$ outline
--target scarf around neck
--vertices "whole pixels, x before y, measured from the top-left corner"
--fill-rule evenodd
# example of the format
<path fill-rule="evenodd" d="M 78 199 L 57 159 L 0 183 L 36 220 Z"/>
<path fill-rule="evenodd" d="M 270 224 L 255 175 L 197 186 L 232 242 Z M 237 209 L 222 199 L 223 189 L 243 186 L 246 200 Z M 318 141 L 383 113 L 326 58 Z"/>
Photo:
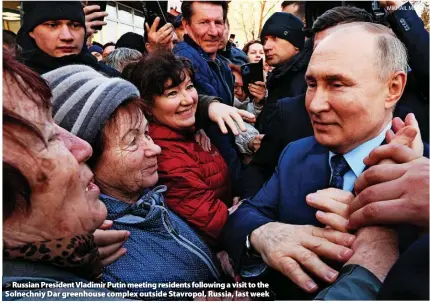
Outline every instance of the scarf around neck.
<path fill-rule="evenodd" d="M 101 277 L 102 267 L 101 259 L 99 253 L 98 248 L 95 243 L 93 234 L 88 234 L 62 238 L 51 240 L 28 243 L 20 246 L 10 247 L 4 240 L 3 249 L 3 260 L 19 260 L 50 264 L 59 267 L 63 268 L 82 278 L 89 280 L 97 280 Z"/>

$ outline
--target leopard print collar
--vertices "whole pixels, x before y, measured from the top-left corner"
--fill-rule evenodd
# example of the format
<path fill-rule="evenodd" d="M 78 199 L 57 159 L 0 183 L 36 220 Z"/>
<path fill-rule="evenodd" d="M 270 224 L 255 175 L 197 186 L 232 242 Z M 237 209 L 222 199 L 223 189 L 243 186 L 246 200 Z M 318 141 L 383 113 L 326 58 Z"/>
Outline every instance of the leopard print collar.
<path fill-rule="evenodd" d="M 31 243 L 16 247 L 9 247 L 4 241 L 3 250 L 3 258 L 11 260 L 22 260 L 47 263 L 64 268 L 76 275 L 87 280 L 97 280 L 101 278 L 102 266 L 98 248 L 94 242 L 94 238 L 91 233 L 86 235 L 81 235 Z"/>

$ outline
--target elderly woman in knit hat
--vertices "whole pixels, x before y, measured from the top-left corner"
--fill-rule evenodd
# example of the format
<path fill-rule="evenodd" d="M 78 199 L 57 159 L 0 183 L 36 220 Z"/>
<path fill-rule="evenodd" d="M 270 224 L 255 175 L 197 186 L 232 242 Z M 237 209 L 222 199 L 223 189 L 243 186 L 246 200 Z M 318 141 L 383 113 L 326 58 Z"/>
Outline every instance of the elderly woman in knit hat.
<path fill-rule="evenodd" d="M 220 278 L 219 264 L 209 248 L 199 235 L 165 205 L 163 195 L 169 189 L 162 185 L 153 187 L 158 181 L 158 164 L 157 157 L 160 153 L 160 147 L 154 143 L 149 135 L 148 122 L 143 112 L 144 104 L 136 87 L 129 82 L 118 78 L 107 78 L 88 67 L 75 65 L 61 68 L 44 75 L 53 92 L 53 110 L 54 120 L 61 126 L 89 143 L 95 151 L 89 161 L 95 176 L 95 183 L 99 186 L 101 193 L 100 198 L 106 205 L 108 212 L 108 219 L 113 220 L 113 229 L 128 230 L 130 235 L 124 246 L 127 250 L 127 254 L 114 263 L 105 268 L 104 279 L 110 282 L 172 282 L 215 281 Z M 209 111 L 225 111 L 226 106 L 218 102 L 208 102 Z M 152 285 L 130 290 L 145 293 L 153 292 Z"/>

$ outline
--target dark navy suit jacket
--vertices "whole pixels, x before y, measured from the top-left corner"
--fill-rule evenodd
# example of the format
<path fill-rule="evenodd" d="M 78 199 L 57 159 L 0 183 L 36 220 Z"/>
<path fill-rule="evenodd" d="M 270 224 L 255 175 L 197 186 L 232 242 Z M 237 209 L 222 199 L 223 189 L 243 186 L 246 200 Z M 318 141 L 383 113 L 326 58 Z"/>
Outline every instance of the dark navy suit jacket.
<path fill-rule="evenodd" d="M 252 199 L 245 200 L 241 206 L 229 217 L 221 235 L 224 246 L 234 262 L 236 270 L 240 270 L 241 259 L 244 252 L 246 236 L 250 234 L 253 230 L 269 222 L 283 222 L 289 224 L 323 226 L 316 218 L 316 209 L 309 206 L 306 202 L 306 195 L 329 187 L 331 172 L 328 161 L 329 150 L 317 142 L 314 137 L 308 137 L 289 144 L 282 153 L 279 159 L 278 165 L 272 177 Z M 424 155 L 428 157 L 429 149 L 428 145 L 424 143 Z"/>

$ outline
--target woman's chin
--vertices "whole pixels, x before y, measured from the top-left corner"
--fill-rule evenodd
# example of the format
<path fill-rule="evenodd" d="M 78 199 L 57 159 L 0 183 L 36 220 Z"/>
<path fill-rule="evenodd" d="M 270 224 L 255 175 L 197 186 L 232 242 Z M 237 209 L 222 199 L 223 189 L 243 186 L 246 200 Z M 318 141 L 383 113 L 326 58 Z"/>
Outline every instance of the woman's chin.
<path fill-rule="evenodd" d="M 98 200 L 99 203 L 97 205 L 95 210 L 93 207 L 92 211 L 95 229 L 99 228 L 107 218 L 107 209 L 105 205 L 102 201 Z"/>
<path fill-rule="evenodd" d="M 143 189 L 154 187 L 157 183 L 159 179 L 158 173 L 156 170 L 153 174 L 146 176 L 144 176 L 144 180 Z"/>

